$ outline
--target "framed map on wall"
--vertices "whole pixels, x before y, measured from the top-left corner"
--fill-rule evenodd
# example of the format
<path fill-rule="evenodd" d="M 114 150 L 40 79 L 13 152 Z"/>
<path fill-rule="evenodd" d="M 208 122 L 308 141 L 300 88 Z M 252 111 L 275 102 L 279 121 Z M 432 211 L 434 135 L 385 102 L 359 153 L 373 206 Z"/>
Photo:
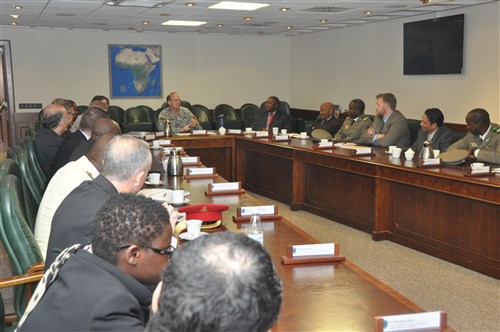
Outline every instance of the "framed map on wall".
<path fill-rule="evenodd" d="M 108 45 L 111 98 L 117 98 L 163 97 L 162 96 L 161 45 Z"/>

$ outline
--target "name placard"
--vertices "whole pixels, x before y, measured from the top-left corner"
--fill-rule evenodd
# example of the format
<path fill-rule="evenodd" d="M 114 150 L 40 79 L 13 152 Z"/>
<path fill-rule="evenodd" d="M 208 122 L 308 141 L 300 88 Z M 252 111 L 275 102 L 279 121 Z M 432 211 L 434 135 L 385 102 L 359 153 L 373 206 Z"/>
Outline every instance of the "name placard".
<path fill-rule="evenodd" d="M 206 168 L 186 168 L 186 175 L 200 175 L 215 174 L 215 168 L 213 167 L 208 167 Z"/>
<path fill-rule="evenodd" d="M 424 329 L 439 329 L 447 326 L 446 319 L 445 317 L 444 322 L 444 327 L 443 324 L 443 312 L 439 311 L 434 312 L 429 312 L 419 313 L 400 315 L 388 316 L 376 317 L 375 321 L 377 325 L 377 320 L 383 320 L 383 329 L 379 331 L 387 332 L 394 331 L 410 331 Z"/>
<path fill-rule="evenodd" d="M 255 133 L 255 137 L 265 137 L 269 136 L 269 133 L 266 131 L 259 131 Z"/>
<path fill-rule="evenodd" d="M 159 137 L 164 137 L 165 135 L 166 134 L 162 131 L 160 132 L 156 132 L 154 133 L 157 139 Z"/>
<path fill-rule="evenodd" d="M 227 132 L 229 134 L 242 134 L 242 130 L 240 129 L 228 129 Z"/>
<path fill-rule="evenodd" d="M 300 245 L 292 245 L 292 257 L 318 256 L 319 255 L 335 255 L 335 243 L 324 243 L 320 244 Z"/>
<path fill-rule="evenodd" d="M 367 147 L 365 148 L 361 148 L 355 149 L 355 154 L 357 155 L 364 154 L 368 154 L 372 153 L 372 149 L 371 147 Z"/>
<path fill-rule="evenodd" d="M 483 166 L 481 167 L 471 167 L 471 174 L 485 173 L 489 173 L 490 171 L 490 166 Z"/>
<path fill-rule="evenodd" d="M 427 159 L 423 159 L 423 165 L 439 165 L 440 163 L 440 158 L 431 158 Z"/>
<path fill-rule="evenodd" d="M 211 184 L 211 191 L 213 192 L 228 191 L 239 190 L 241 187 L 241 183 L 239 182 L 230 182 L 226 183 L 215 183 Z"/>
<path fill-rule="evenodd" d="M 288 135 L 277 135 L 273 137 L 273 140 L 276 141 L 288 141 L 289 139 Z"/>
<path fill-rule="evenodd" d="M 325 147 L 334 147 L 334 146 L 333 142 L 320 142 L 318 146 L 322 148 Z"/>
<path fill-rule="evenodd" d="M 190 163 L 195 163 L 199 162 L 199 156 L 193 156 L 195 157 L 188 156 L 190 157 L 181 157 L 181 159 L 183 163 L 183 164 Z"/>
<path fill-rule="evenodd" d="M 259 215 L 274 215 L 276 210 L 276 206 L 272 205 L 267 205 L 263 206 L 257 206 L 241 207 L 241 216 L 251 216 L 255 213 L 259 213 Z"/>
<path fill-rule="evenodd" d="M 154 140 L 156 137 L 154 133 L 152 134 L 146 134 L 144 137 L 145 140 Z"/>
<path fill-rule="evenodd" d="M 158 139 L 159 144 L 162 145 L 169 145 L 171 144 L 171 140 L 164 139 L 160 139 L 159 141 Z"/>
<path fill-rule="evenodd" d="M 192 133 L 192 135 L 205 135 L 207 134 L 207 130 L 193 130 Z"/>

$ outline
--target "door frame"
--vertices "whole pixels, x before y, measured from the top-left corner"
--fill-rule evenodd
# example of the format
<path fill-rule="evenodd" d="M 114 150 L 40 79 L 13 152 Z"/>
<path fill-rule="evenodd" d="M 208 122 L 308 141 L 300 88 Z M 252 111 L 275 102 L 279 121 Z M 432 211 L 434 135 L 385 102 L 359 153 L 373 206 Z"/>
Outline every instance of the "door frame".
<path fill-rule="evenodd" d="M 8 125 L 9 137 L 9 146 L 13 146 L 16 142 L 15 135 L 15 108 L 14 89 L 13 85 L 12 62 L 10 40 L 0 40 L 0 46 L 3 50 L 3 62 L 4 82 L 5 98 L 8 102 L 7 107 L 9 126 Z"/>

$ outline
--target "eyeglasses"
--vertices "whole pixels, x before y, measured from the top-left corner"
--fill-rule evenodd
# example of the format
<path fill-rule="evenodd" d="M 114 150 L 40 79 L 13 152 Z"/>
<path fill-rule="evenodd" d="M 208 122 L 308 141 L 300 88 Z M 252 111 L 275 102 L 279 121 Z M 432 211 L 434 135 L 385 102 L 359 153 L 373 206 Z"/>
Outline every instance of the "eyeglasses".
<path fill-rule="evenodd" d="M 150 250 L 157 254 L 158 254 L 169 257 L 170 258 L 175 250 L 175 246 L 174 248 L 171 244 L 168 248 L 164 249 L 160 249 L 148 246 L 144 246 L 142 247 Z M 116 249 L 117 251 L 125 249 L 133 245 L 134 244 L 124 244 L 126 245 L 121 245 L 116 247 Z"/>

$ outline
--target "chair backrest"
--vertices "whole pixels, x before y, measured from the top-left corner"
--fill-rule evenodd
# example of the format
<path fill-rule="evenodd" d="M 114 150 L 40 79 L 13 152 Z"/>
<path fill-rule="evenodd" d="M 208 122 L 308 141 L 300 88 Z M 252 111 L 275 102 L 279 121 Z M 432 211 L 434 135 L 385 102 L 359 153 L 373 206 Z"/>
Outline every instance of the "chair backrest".
<path fill-rule="evenodd" d="M 181 100 L 181 104 L 180 104 L 181 106 L 186 108 L 190 110 L 191 111 L 192 111 L 192 107 L 191 103 L 187 101 Z"/>
<path fill-rule="evenodd" d="M 108 108 L 108 112 L 110 115 L 110 119 L 111 119 L 117 122 L 120 126 L 122 125 L 124 121 L 125 113 L 124 109 L 118 106 L 114 105 L 110 105 Z"/>
<path fill-rule="evenodd" d="M 277 110 L 280 111 L 284 112 L 290 115 L 290 108 L 289 104 L 285 101 L 280 101 Z M 265 112 L 265 101 L 261 103 L 260 108 L 261 112 Z"/>
<path fill-rule="evenodd" d="M 207 115 L 208 120 L 205 121 L 213 121 L 212 115 L 207 107 L 203 105 L 199 104 L 195 104 L 193 105 L 191 110 L 194 115 L 198 117 L 198 120 L 200 120 L 201 112 L 205 113 L 206 117 Z"/>
<path fill-rule="evenodd" d="M 30 226 L 33 231 L 39 205 L 42 197 L 42 193 L 32 173 L 28 164 L 27 155 L 25 151 L 20 146 L 15 146 L 14 149 L 18 157 L 18 163 L 21 173 L 21 179 L 23 188 L 24 196 L 24 203 L 26 214 L 27 219 Z"/>
<path fill-rule="evenodd" d="M 413 144 L 417 139 L 421 121 L 419 120 L 411 119 L 407 119 L 408 126 L 410 134 L 410 143 Z"/>
<path fill-rule="evenodd" d="M 125 110 L 125 119 L 124 123 L 126 124 L 135 123 L 146 122 L 150 122 L 150 117 L 148 113 L 147 109 L 136 107 L 131 107 Z"/>
<path fill-rule="evenodd" d="M 155 111 L 150 107 L 146 105 L 140 105 L 136 107 L 146 112 L 148 116 L 150 122 L 156 121 L 155 120 Z"/>
<path fill-rule="evenodd" d="M 249 103 L 246 103 L 240 107 L 240 115 L 245 127 L 250 127 L 256 119 L 258 119 L 261 115 L 262 114 L 259 107 L 257 105 Z"/>
<path fill-rule="evenodd" d="M 32 172 L 36 179 L 43 193 L 47 185 L 47 178 L 41 167 L 35 152 L 34 139 L 33 137 L 27 137 L 29 136 L 23 138 L 24 147 L 26 151 L 28 158 L 29 165 L 32 171 Z"/>
<path fill-rule="evenodd" d="M 3 160 L 0 163 L 0 181 L 5 176 L 9 174 L 15 175 L 19 178 L 21 178 L 21 175 L 19 167 L 16 161 L 12 159 L 8 158 Z"/>
<path fill-rule="evenodd" d="M 297 133 L 303 132 L 306 131 L 306 127 L 305 122 L 302 118 L 291 118 L 291 122 L 292 132 Z"/>
<path fill-rule="evenodd" d="M 18 275 L 27 273 L 34 264 L 43 262 L 43 258 L 32 231 L 22 212 L 24 210 L 23 193 L 20 180 L 17 176 L 10 174 L 4 177 L 0 183 L 0 204 L 1 208 L 0 229 L 0 238 L 9 257 L 13 274 Z M 26 304 L 26 299 L 25 294 L 26 290 L 25 286 L 16 286 L 14 292 L 14 307 L 16 314 L 20 317 L 24 311 Z"/>
<path fill-rule="evenodd" d="M 81 105 L 77 106 L 77 111 L 78 115 L 83 114 L 88 108 L 88 106 L 86 105 Z"/>
<path fill-rule="evenodd" d="M 215 107 L 214 112 L 214 118 L 217 119 L 219 115 L 223 114 L 226 121 L 227 120 L 236 120 L 237 118 L 236 112 L 234 108 L 231 106 L 227 104 L 220 104 Z"/>

